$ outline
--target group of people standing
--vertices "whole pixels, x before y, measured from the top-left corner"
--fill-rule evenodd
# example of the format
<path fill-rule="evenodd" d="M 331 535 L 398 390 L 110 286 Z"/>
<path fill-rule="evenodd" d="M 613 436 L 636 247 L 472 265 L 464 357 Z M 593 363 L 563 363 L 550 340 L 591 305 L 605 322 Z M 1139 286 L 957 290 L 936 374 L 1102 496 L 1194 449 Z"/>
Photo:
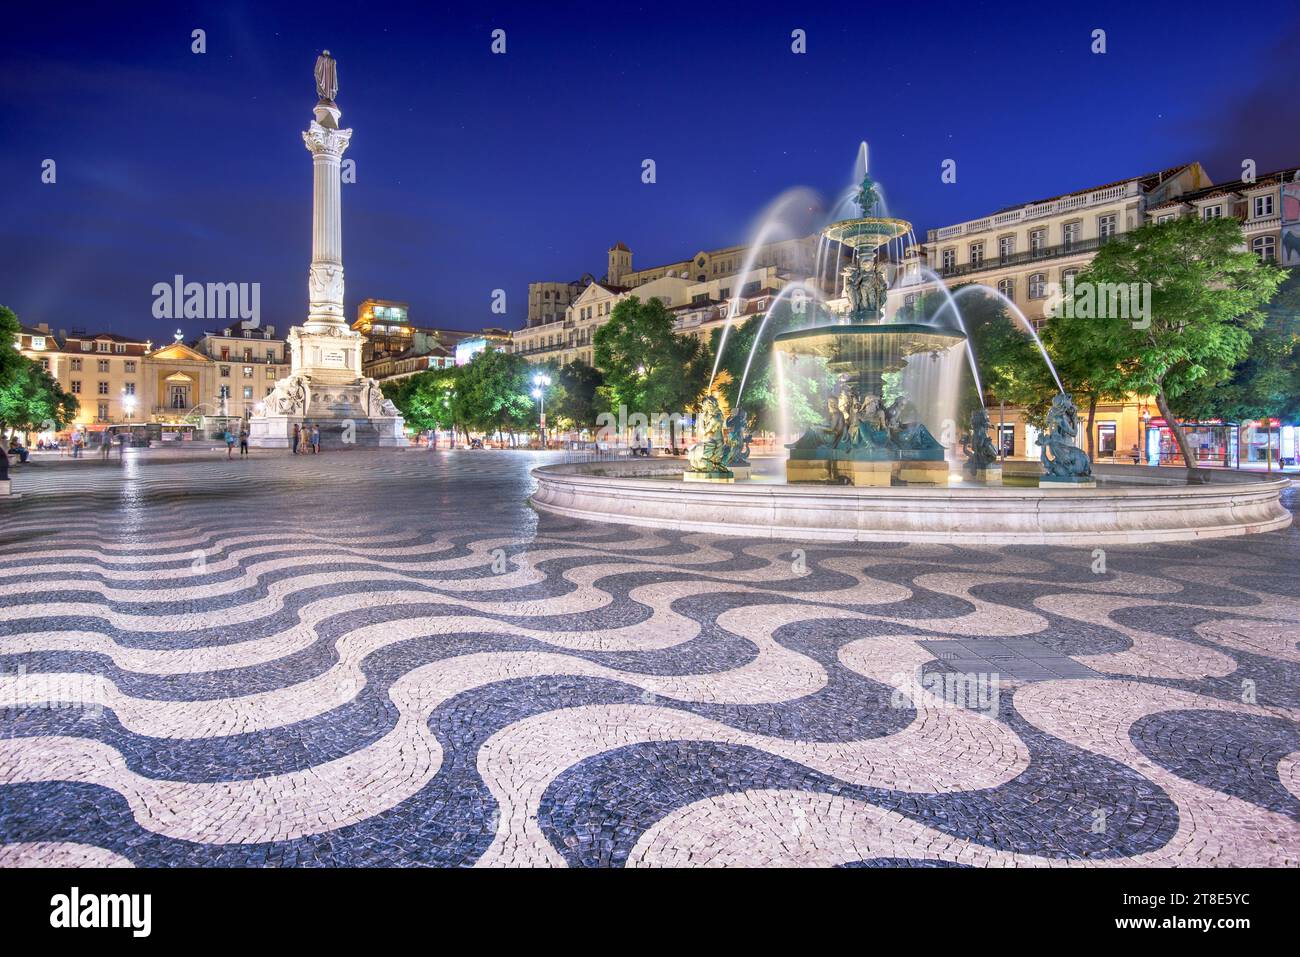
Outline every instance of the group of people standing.
<path fill-rule="evenodd" d="M 295 423 L 293 429 L 291 451 L 295 454 L 320 454 L 320 428 L 314 424 L 309 427 L 301 427 Z"/>
<path fill-rule="evenodd" d="M 248 440 L 249 438 L 249 432 L 247 426 L 241 426 L 238 435 L 238 440 L 241 458 L 249 454 Z M 234 447 L 236 440 L 236 435 L 228 428 L 224 431 L 223 436 L 227 449 L 227 455 L 228 459 L 232 457 Z"/>

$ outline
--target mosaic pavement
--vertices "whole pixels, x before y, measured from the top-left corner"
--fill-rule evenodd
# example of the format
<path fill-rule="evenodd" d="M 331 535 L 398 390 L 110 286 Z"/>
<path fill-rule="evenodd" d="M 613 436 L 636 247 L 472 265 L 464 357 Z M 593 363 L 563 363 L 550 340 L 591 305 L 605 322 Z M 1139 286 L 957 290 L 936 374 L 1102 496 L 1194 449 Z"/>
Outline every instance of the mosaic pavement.
<path fill-rule="evenodd" d="M 220 453 L 109 464 L 61 461 L 15 470 L 22 502 L 0 504 L 0 864 L 136 865 L 973 866 L 1297 865 L 1300 856 L 1300 531 L 1197 544 L 1071 549 L 781 543 L 588 525 L 538 516 L 525 506 L 535 453 L 405 451 L 298 458 L 272 451 L 228 463 Z"/>

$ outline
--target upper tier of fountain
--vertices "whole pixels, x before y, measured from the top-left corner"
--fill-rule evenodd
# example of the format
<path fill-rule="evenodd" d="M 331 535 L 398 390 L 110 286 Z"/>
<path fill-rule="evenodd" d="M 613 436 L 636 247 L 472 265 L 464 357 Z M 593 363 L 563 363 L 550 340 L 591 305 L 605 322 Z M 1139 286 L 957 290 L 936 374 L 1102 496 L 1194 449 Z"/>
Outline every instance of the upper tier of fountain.
<path fill-rule="evenodd" d="M 860 217 L 833 222 L 822 229 L 822 234 L 828 241 L 839 242 L 853 249 L 856 255 L 861 249 L 870 253 L 892 241 L 909 234 L 912 229 L 912 224 L 905 220 L 883 217 Z"/>

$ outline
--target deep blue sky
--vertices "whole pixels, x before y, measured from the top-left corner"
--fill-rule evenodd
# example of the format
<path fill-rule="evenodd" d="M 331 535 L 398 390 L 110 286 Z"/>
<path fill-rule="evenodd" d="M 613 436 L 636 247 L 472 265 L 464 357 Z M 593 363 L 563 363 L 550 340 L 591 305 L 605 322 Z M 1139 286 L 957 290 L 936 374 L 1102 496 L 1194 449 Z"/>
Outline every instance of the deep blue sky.
<path fill-rule="evenodd" d="M 261 282 L 264 320 L 283 330 L 304 318 L 310 243 L 310 158 L 299 135 L 311 117 L 314 57 L 325 46 L 338 58 L 343 122 L 352 128 L 358 183 L 343 187 L 348 313 L 367 295 L 409 300 L 414 322 L 460 328 L 523 324 L 527 281 L 603 273 L 607 246 L 622 239 L 643 267 L 745 240 L 757 213 L 782 191 L 801 184 L 828 195 L 848 185 L 858 141 L 866 139 L 893 212 L 925 228 L 978 216 L 999 207 L 1199 159 L 1217 181 L 1236 178 L 1246 156 L 1264 171 L 1300 162 L 1300 11 L 1294 1 L 1245 10 L 1208 3 L 742 3 L 727 13 L 719 4 L 440 4 L 321 3 L 11 5 L 0 25 L 0 296 L 26 322 L 114 330 L 165 340 L 178 323 L 151 317 L 152 285 L 181 272 L 188 280 Z M 504 323 L 489 311 L 491 289 L 506 288 L 511 311 Z M 489 53 L 490 30 L 507 29 L 508 54 Z M 1109 53 L 1090 54 L 1090 31 L 1107 29 Z M 943 159 L 958 160 L 958 184 L 940 184 Z M 790 31 L 808 32 L 808 54 L 790 53 Z M 58 161 L 57 185 L 39 182 L 44 158 Z M 190 31 L 207 30 L 207 54 L 190 53 Z M 658 183 L 641 184 L 641 160 L 656 159 Z M 204 322 L 180 322 L 191 337 Z"/>

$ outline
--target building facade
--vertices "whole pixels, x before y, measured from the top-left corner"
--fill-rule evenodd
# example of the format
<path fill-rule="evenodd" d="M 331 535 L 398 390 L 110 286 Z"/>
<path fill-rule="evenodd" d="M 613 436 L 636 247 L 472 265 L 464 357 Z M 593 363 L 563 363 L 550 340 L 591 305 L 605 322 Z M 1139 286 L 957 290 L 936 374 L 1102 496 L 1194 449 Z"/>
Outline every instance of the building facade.
<path fill-rule="evenodd" d="M 197 420 L 246 418 L 257 413 L 257 406 L 289 368 L 284 341 L 275 337 L 274 327 L 224 330 L 205 334 L 191 344 L 183 343 L 183 335 L 158 349 L 151 342 L 110 333 L 56 333 L 45 323 L 20 329 L 18 349 L 46 369 L 65 391 L 78 398 L 79 410 L 73 424 L 89 431 L 116 424 L 178 424 Z"/>
<path fill-rule="evenodd" d="M 1193 162 L 1165 170 L 1003 208 L 977 219 L 929 230 L 920 264 L 905 265 L 899 281 L 891 288 L 886 309 L 887 320 L 914 305 L 923 294 L 937 289 L 936 276 L 949 287 L 980 283 L 999 294 L 1036 328 L 1046 321 L 1054 298 L 1092 259 L 1104 243 L 1153 221 L 1153 210 L 1211 187 L 1211 180 L 1199 163 Z M 1154 415 L 1154 400 L 1137 396 L 1098 405 L 1093 422 L 1093 450 L 1098 460 L 1146 461 L 1148 423 Z M 1037 458 L 1037 433 L 1020 408 L 998 405 L 988 411 L 1008 457 Z M 1088 448 L 1088 436 L 1079 435 L 1079 445 Z"/>
<path fill-rule="evenodd" d="M 214 332 L 206 332 L 188 347 L 201 357 L 215 363 L 215 376 L 210 374 L 201 378 L 193 398 L 199 414 L 245 419 L 261 413 L 261 404 L 274 388 L 277 381 L 289 374 L 290 360 L 287 342 L 276 335 L 275 326 L 252 326 L 243 324 Z M 161 348 L 153 361 L 154 365 L 181 355 L 174 344 Z M 159 415 L 173 411 L 177 402 L 184 401 L 168 390 L 158 393 L 167 406 Z"/>
<path fill-rule="evenodd" d="M 1088 264 L 1102 244 L 1149 221 L 1148 209 L 1179 195 L 1207 187 L 1211 181 L 1197 162 L 1154 173 L 1004 208 L 984 217 L 932 230 L 927 232 L 926 255 L 928 270 L 950 286 L 978 282 L 1002 293 L 1032 322 L 1041 324 L 1054 283 L 1061 286 Z M 921 272 L 909 289 L 906 284 L 896 287 L 904 297 L 926 290 L 928 274 Z"/>
<path fill-rule="evenodd" d="M 510 349 L 534 362 L 555 362 L 562 364 L 577 360 L 593 365 L 593 336 L 620 300 L 634 295 L 641 299 L 657 298 L 676 314 L 678 331 L 707 340 L 715 329 L 725 325 L 731 311 L 739 321 L 754 315 L 760 300 L 769 300 L 789 281 L 807 279 L 816 269 L 817 235 L 765 244 L 752 251 L 747 245 L 700 251 L 688 259 L 634 270 L 632 249 L 620 241 L 607 250 L 607 271 L 599 282 L 588 275 L 574 283 L 530 283 L 527 326 L 513 333 Z"/>
<path fill-rule="evenodd" d="M 64 390 L 77 398 L 80 407 L 75 422 L 82 427 L 143 420 L 153 400 L 146 368 L 146 358 L 152 350 L 151 342 L 105 332 L 90 334 L 79 331 L 55 333 L 46 323 L 33 326 L 21 326 L 17 344 L 21 353 L 41 365 Z"/>

